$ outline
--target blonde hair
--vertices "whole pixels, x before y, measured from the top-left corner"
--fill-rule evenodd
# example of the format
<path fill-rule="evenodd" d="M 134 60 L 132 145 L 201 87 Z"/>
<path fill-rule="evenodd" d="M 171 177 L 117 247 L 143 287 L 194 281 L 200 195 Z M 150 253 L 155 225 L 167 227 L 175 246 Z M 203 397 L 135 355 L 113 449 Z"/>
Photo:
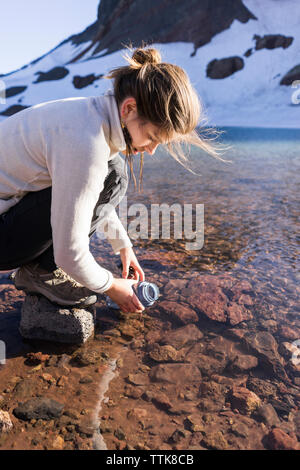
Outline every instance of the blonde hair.
<path fill-rule="evenodd" d="M 117 104 L 120 105 L 124 99 L 130 96 L 135 98 L 137 105 L 137 111 L 140 118 L 157 126 L 160 130 L 161 136 L 167 143 L 163 144 L 172 157 L 190 171 L 195 174 L 193 170 L 189 169 L 186 164 L 188 160 L 180 144 L 193 145 L 199 147 L 214 157 L 225 162 L 219 155 L 226 148 L 212 142 L 223 132 L 214 128 L 204 128 L 206 118 L 202 104 L 185 71 L 179 66 L 161 61 L 161 54 L 157 49 L 143 45 L 143 46 L 132 50 L 131 46 L 124 46 L 132 52 L 131 58 L 127 53 L 123 56 L 129 65 L 118 67 L 111 70 L 105 78 L 114 79 L 114 93 Z M 122 125 L 126 143 L 126 160 L 128 161 L 136 190 L 136 179 L 133 171 L 132 150 L 130 143 L 130 137 L 126 127 Z M 139 191 L 142 178 L 143 160 L 144 156 L 142 151 L 140 162 Z M 201 121 L 201 135 L 195 130 Z"/>

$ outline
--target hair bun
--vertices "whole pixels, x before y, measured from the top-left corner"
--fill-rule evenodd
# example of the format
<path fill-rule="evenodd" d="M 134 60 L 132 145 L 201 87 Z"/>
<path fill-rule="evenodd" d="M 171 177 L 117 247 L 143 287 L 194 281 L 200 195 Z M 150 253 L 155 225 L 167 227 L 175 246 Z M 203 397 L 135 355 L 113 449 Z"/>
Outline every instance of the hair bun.
<path fill-rule="evenodd" d="M 134 52 L 132 56 L 132 60 L 138 65 L 141 67 L 142 66 L 146 64 L 150 64 L 155 65 L 161 63 L 161 56 L 158 50 L 153 48 L 149 48 L 145 49 L 143 48 L 139 48 L 134 51 Z"/>

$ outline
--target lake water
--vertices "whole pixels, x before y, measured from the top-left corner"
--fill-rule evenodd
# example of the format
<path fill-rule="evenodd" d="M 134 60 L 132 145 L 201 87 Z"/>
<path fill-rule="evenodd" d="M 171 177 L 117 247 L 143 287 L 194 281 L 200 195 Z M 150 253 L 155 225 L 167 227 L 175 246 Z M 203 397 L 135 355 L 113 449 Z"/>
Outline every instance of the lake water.
<path fill-rule="evenodd" d="M 284 434 L 288 446 L 295 446 L 300 437 L 300 366 L 298 357 L 300 333 L 299 300 L 299 174 L 300 134 L 299 130 L 227 128 L 220 140 L 231 147 L 223 157 L 233 163 L 224 163 L 196 149 L 191 150 L 191 168 L 201 176 L 190 173 L 165 152 L 158 152 L 153 156 L 145 155 L 143 183 L 143 193 L 136 194 L 131 183 L 126 195 L 128 207 L 139 202 L 147 209 L 150 223 L 151 204 L 204 205 L 204 243 L 201 249 L 187 251 L 185 238 L 138 238 L 133 241 L 135 252 L 148 280 L 157 283 L 161 294 L 159 300 L 141 315 L 120 313 L 107 308 L 104 296 L 100 296 L 97 305 L 97 325 L 95 338 L 79 348 L 81 355 L 79 366 L 71 360 L 75 350 L 64 345 L 23 344 L 17 332 L 22 296 L 15 294 L 5 274 L 2 280 L 2 326 L 0 333 L 7 344 L 8 360 L 0 378 L 0 394 L 6 386 L 5 409 L 11 411 L 17 403 L 33 396 L 49 396 L 75 409 L 67 415 L 74 420 L 68 424 L 65 419 L 55 422 L 27 424 L 26 432 L 20 433 L 21 423 L 15 423 L 15 430 L 0 445 L 5 448 L 52 448 L 49 436 L 63 436 L 62 448 L 137 449 L 257 449 L 274 448 L 273 427 L 279 428 Z M 95 234 L 91 242 L 91 249 L 99 263 L 118 276 L 118 256 L 114 256 L 107 241 L 99 240 Z M 30 371 L 23 356 L 28 352 L 41 352 L 51 356 L 37 372 Z M 43 385 L 49 376 L 66 376 L 62 386 Z M 10 377 L 16 373 L 21 382 L 18 390 L 9 386 Z M 45 372 L 43 380 L 39 379 L 41 372 Z M 138 215 L 127 218 L 132 222 Z"/>

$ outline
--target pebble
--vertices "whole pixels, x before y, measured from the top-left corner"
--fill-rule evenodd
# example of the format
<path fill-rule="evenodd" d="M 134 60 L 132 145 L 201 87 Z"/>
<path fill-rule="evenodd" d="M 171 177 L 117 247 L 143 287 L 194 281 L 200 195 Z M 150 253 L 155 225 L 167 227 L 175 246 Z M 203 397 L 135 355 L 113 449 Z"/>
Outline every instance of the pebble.
<path fill-rule="evenodd" d="M 11 430 L 13 426 L 9 413 L 5 411 L 0 410 L 0 434 L 5 432 L 5 433 L 10 431 Z"/>

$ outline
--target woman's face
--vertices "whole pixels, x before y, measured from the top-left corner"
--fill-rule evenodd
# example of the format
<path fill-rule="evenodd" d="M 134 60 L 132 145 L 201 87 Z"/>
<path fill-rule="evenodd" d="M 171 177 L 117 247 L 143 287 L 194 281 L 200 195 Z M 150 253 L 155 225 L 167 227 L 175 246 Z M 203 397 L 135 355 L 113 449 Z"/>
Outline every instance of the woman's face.
<path fill-rule="evenodd" d="M 149 122 L 144 121 L 138 116 L 135 98 L 131 97 L 124 100 L 120 107 L 120 115 L 123 122 L 126 126 L 129 133 L 131 137 L 134 154 L 145 151 L 151 155 L 153 155 L 157 147 L 161 142 L 158 134 L 159 130 L 156 126 Z"/>

